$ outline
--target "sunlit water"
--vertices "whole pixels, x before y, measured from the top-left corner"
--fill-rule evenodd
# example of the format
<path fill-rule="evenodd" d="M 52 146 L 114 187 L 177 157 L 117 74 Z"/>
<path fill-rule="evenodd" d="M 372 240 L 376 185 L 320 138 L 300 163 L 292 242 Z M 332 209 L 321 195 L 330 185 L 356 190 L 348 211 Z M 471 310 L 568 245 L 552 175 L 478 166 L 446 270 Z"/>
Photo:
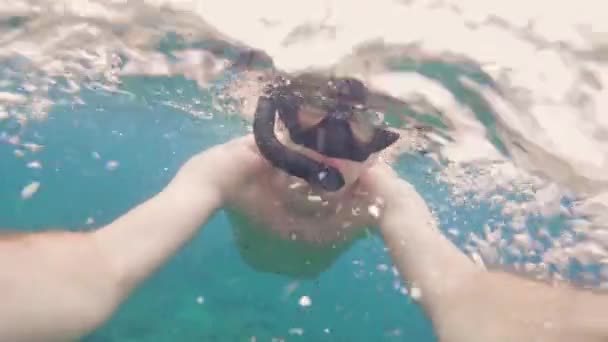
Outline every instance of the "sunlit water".
<path fill-rule="evenodd" d="M 78 229 L 105 224 L 163 187 L 188 155 L 245 133 L 247 124 L 238 119 L 226 88 L 237 75 L 225 67 L 246 47 L 267 52 L 278 69 L 293 73 L 309 69 L 322 74 L 348 74 L 363 78 L 370 87 L 410 103 L 409 110 L 396 116 L 424 118 L 449 138 L 427 137 L 434 147 L 428 154 L 407 153 L 398 162 L 399 173 L 419 189 L 439 218 L 444 232 L 477 262 L 491 268 L 505 265 L 540 277 L 569 281 L 596 289 L 608 283 L 608 231 L 606 227 L 608 168 L 608 91 L 608 30 L 600 1 L 514 3 L 494 1 L 378 1 L 373 3 L 349 0 L 293 2 L 269 1 L 61 1 L 45 3 L 34 1 L 0 1 L 0 226 L 28 229 L 56 226 Z M 315 281 L 301 281 L 256 272 L 239 259 L 225 214 L 220 211 L 195 240 L 133 296 L 110 323 L 87 339 L 93 341 L 234 341 L 283 339 L 349 341 L 434 339 L 431 328 L 395 274 L 381 242 L 374 237 L 359 242 Z M 298 304 L 303 295 L 312 299 L 309 308 Z"/>

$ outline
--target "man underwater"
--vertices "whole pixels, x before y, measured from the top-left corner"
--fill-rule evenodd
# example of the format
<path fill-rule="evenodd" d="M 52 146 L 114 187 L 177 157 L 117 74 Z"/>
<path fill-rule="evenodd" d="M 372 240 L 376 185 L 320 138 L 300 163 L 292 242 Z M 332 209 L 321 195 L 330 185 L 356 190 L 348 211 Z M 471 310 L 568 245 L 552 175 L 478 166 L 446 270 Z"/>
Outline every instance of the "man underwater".
<path fill-rule="evenodd" d="M 374 114 L 366 108 L 367 90 L 363 83 L 353 78 L 336 78 L 320 84 L 309 75 L 302 75 L 291 80 L 279 77 L 266 88 L 258 100 L 253 120 L 253 129 L 256 145 L 261 154 L 269 163 L 256 174 L 256 181 L 248 184 L 229 197 L 230 216 L 239 250 L 245 261 L 258 270 L 300 277 L 315 277 L 330 266 L 336 258 L 372 224 L 374 215 L 378 215 L 378 203 L 361 191 L 358 183 L 359 177 L 375 160 L 378 152 L 385 150 L 399 139 L 399 134 L 382 127 L 374 118 Z"/>

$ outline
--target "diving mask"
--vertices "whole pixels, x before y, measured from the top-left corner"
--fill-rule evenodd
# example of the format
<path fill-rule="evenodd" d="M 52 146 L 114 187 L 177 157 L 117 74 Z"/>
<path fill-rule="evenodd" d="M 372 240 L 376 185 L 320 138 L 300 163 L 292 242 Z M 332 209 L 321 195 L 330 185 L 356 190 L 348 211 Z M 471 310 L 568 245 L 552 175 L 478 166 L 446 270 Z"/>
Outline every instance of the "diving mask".
<path fill-rule="evenodd" d="M 372 154 L 387 148 L 399 138 L 398 134 L 380 127 L 369 119 L 370 115 L 365 107 L 367 96 L 367 89 L 360 81 L 350 78 L 333 79 L 320 89 L 312 87 L 303 78 L 291 80 L 280 79 L 267 89 L 264 95 L 259 98 L 254 120 L 253 127 L 256 143 L 262 155 L 276 167 L 283 170 L 289 174 L 305 180 L 310 184 L 321 188 L 326 191 L 338 191 L 345 183 L 344 178 L 338 169 L 310 158 L 283 145 L 275 135 L 275 118 L 277 113 L 288 131 L 291 139 L 294 143 L 310 149 L 330 158 L 345 159 L 360 162 L 364 161 Z"/>

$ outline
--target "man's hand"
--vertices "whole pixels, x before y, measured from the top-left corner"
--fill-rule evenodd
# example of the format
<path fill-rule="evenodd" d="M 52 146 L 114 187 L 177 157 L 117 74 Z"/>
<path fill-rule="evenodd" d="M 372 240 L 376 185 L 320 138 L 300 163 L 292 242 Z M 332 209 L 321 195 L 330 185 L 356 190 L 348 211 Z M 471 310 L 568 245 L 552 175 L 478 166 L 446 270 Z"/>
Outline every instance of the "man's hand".
<path fill-rule="evenodd" d="M 264 167 L 268 165 L 258 151 L 252 134 L 250 134 L 210 148 L 194 156 L 183 165 L 175 179 L 175 181 L 185 184 L 194 190 L 199 189 L 205 189 L 207 192 L 213 189 L 222 200 L 235 191 L 240 188 L 244 181 L 251 178 Z"/>
<path fill-rule="evenodd" d="M 379 210 L 378 215 L 375 215 L 375 220 L 374 225 L 380 225 L 382 219 L 386 214 L 396 210 L 398 212 L 402 211 L 400 205 L 400 200 L 408 196 L 409 193 L 415 192 L 415 189 L 406 181 L 399 176 L 390 165 L 382 161 L 377 161 L 371 166 L 360 176 L 359 181 L 360 190 L 365 193 L 369 204 L 377 206 Z"/>

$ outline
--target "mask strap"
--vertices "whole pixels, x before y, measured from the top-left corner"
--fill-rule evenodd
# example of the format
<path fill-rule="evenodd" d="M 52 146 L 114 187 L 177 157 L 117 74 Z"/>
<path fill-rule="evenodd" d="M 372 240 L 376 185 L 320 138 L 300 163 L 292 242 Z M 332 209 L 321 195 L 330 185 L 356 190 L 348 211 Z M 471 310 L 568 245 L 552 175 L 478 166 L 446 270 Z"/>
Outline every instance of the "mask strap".
<path fill-rule="evenodd" d="M 281 169 L 289 174 L 305 180 L 310 184 L 318 186 L 327 191 L 338 191 L 345 183 L 344 178 L 336 168 L 321 163 L 304 155 L 289 149 L 279 142 L 274 133 L 275 119 L 277 108 L 274 100 L 266 96 L 261 96 L 258 101 L 253 124 L 253 132 L 257 146 L 263 156 L 275 167 Z"/>

